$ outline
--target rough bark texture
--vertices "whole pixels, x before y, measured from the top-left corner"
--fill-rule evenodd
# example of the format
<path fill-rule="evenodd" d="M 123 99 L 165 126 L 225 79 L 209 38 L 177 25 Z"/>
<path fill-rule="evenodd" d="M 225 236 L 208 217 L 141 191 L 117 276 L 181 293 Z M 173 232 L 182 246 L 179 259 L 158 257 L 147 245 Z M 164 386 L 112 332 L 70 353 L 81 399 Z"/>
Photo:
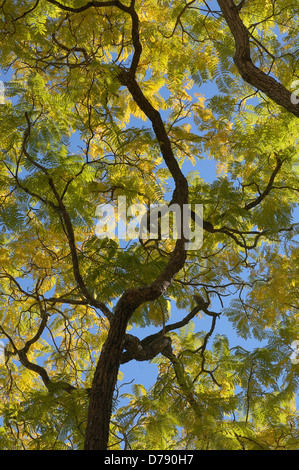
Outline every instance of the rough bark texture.
<path fill-rule="evenodd" d="M 128 302 L 123 302 L 119 305 L 111 324 L 108 336 L 101 353 L 96 369 L 93 381 L 90 397 L 88 417 L 88 424 L 85 439 L 85 450 L 106 450 L 109 437 L 109 427 L 111 414 L 113 394 L 115 388 L 123 346 L 123 339 L 126 331 L 127 323 L 132 313 L 132 308 Z"/>

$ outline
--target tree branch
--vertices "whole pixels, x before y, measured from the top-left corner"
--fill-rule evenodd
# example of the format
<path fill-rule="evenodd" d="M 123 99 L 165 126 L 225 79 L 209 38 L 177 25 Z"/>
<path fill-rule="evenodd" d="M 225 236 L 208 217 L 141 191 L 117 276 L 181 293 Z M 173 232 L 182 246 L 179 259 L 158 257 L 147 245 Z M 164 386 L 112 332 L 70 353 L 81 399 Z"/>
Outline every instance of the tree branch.
<path fill-rule="evenodd" d="M 45 386 L 48 388 L 50 381 L 50 379 L 46 370 L 46 369 L 41 366 L 30 361 L 27 356 L 29 349 L 41 336 L 45 328 L 47 323 L 48 315 L 44 312 L 42 315 L 42 320 L 39 327 L 37 333 L 30 340 L 26 341 L 25 345 L 22 349 L 18 349 L 15 344 L 11 336 L 4 330 L 2 326 L 0 326 L 0 330 L 8 339 L 13 349 L 14 353 L 18 356 L 21 363 L 24 367 L 38 374 L 41 378 Z"/>
<path fill-rule="evenodd" d="M 195 299 L 197 304 L 186 317 L 179 321 L 165 326 L 160 331 L 155 334 L 148 336 L 141 341 L 137 337 L 130 334 L 126 334 L 124 342 L 124 349 L 127 351 L 123 353 L 121 360 L 121 365 L 133 359 L 140 361 L 150 360 L 157 355 L 161 353 L 171 345 L 171 339 L 165 336 L 166 333 L 183 327 L 191 321 L 197 314 L 201 310 L 210 315 L 212 314 L 207 309 L 209 302 L 206 302 L 203 298 L 196 294 Z"/>
<path fill-rule="evenodd" d="M 34 193 L 34 196 L 41 200 L 44 204 L 49 205 L 57 212 L 62 219 L 64 223 L 65 232 L 67 237 L 71 255 L 74 277 L 80 290 L 83 295 L 92 306 L 100 309 L 105 316 L 111 321 L 112 313 L 106 305 L 94 298 L 87 288 L 81 275 L 78 258 L 75 237 L 71 219 L 67 210 L 56 188 L 53 180 L 46 167 L 35 161 L 30 155 L 27 150 L 27 144 L 30 137 L 31 123 L 28 113 L 25 112 L 26 121 L 28 126 L 25 132 L 22 147 L 22 152 L 25 156 L 34 166 L 40 170 L 47 176 L 49 185 L 55 197 L 58 204 L 57 206 L 50 201 L 46 200 L 38 195 Z M 23 186 L 21 188 L 25 190 Z"/>
<path fill-rule="evenodd" d="M 100 7 L 115 6 L 117 2 L 112 0 L 110 1 L 101 1 L 103 2 L 97 1 L 90 1 L 88 2 L 84 5 L 80 7 L 71 7 L 67 6 L 56 0 L 45 0 L 49 3 L 53 4 L 53 5 L 58 7 L 63 10 L 66 11 L 74 13 L 79 13 L 85 11 L 90 8 L 93 7 Z"/>
<path fill-rule="evenodd" d="M 258 197 L 250 203 L 246 204 L 244 207 L 245 210 L 249 210 L 261 203 L 270 192 L 273 186 L 276 177 L 284 162 L 277 157 L 276 158 L 276 166 L 273 172 L 272 173 L 268 183 L 265 189 L 260 195 L 259 197 Z"/>
<path fill-rule="evenodd" d="M 34 6 L 30 9 L 24 12 L 23 14 L 16 18 L 12 19 L 12 23 L 19 20 L 19 19 L 23 18 L 36 9 L 39 4 L 40 0 L 36 0 L 36 2 Z"/>
<path fill-rule="evenodd" d="M 264 93 L 276 103 L 284 108 L 299 118 L 299 104 L 293 104 L 291 98 L 292 93 L 288 90 L 280 83 L 275 79 L 268 75 L 259 68 L 254 65 L 251 58 L 250 42 L 249 39 L 250 35 L 239 15 L 239 9 L 232 0 L 217 0 L 224 17 L 235 40 L 235 50 L 234 61 L 240 74 L 245 81 Z M 242 3 L 238 6 L 243 6 Z"/>

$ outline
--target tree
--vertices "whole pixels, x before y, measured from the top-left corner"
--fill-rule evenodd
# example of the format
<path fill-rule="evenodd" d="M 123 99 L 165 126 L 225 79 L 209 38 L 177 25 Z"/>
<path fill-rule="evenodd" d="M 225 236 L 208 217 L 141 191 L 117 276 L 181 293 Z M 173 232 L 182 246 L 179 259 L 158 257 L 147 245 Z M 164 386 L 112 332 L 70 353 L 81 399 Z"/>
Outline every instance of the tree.
<path fill-rule="evenodd" d="M 2 449 L 263 449 L 298 449 L 298 417 L 295 400 L 298 383 L 298 364 L 290 359 L 292 343 L 298 339 L 298 247 L 295 211 L 298 200 L 298 125 L 299 107 L 296 91 L 298 75 L 298 9 L 295 1 L 219 1 L 120 0 L 35 0 L 26 2 L 5 0 L 1 5 L 1 69 L 14 72 L 5 89 L 6 101 L 1 106 L 1 167 L 0 332 L 5 354 L 1 370 L 1 410 L 3 418 L 0 441 Z M 127 204 L 144 204 L 148 215 L 152 204 L 176 205 L 182 215 L 184 207 L 191 207 L 193 229 L 199 222 L 193 205 L 203 205 L 203 243 L 198 249 L 188 249 L 188 236 L 123 240 L 110 237 L 100 238 L 95 232 L 97 206 L 107 204 L 116 209 L 119 198 L 125 196 Z M 156 382 L 149 390 L 139 383 L 123 395 L 119 384 L 121 365 L 132 361 L 156 361 L 159 372 Z M 258 348 L 232 347 L 222 329 L 222 317 L 229 318 L 240 339 L 253 338 L 261 342 Z M 209 158 L 217 164 L 217 177 L 212 181 L 202 178 L 202 164 Z M 129 330 L 134 325 L 139 333 L 148 324 L 154 333 L 143 338 Z M 206 332 L 197 329 L 201 315 L 211 321 Z"/>

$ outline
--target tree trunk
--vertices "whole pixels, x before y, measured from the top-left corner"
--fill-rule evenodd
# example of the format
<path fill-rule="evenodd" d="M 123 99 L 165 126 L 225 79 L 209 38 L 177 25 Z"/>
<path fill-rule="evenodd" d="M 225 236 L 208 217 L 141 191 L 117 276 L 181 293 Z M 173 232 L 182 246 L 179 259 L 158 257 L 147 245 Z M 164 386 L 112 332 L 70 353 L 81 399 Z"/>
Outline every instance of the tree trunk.
<path fill-rule="evenodd" d="M 108 445 L 109 435 L 109 428 L 111 416 L 113 395 L 117 379 L 123 347 L 123 344 L 128 321 L 132 313 L 132 309 L 127 305 L 122 304 L 115 313 L 111 323 L 107 339 L 102 349 L 95 373 L 92 386 L 88 414 L 88 420 L 85 439 L 85 450 L 106 450 Z"/>
<path fill-rule="evenodd" d="M 186 257 L 186 253 L 184 247 L 185 240 L 178 239 L 174 252 L 173 252 L 164 270 L 150 286 L 132 289 L 125 292 L 118 302 L 113 316 L 111 319 L 109 332 L 105 343 L 102 349 L 93 380 L 90 398 L 84 450 L 107 450 L 109 437 L 109 427 L 111 416 L 113 395 L 117 379 L 120 363 L 122 356 L 127 325 L 131 316 L 138 306 L 145 302 L 155 300 L 166 291 L 170 284 L 173 277 L 184 265 Z"/>

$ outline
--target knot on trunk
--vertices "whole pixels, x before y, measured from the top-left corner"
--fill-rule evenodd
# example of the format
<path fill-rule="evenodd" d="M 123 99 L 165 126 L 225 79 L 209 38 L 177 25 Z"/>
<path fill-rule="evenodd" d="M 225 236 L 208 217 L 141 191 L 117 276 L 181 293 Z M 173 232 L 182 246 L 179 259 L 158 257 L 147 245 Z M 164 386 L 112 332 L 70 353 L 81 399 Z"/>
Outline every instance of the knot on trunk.
<path fill-rule="evenodd" d="M 145 361 L 150 360 L 157 356 L 158 354 L 168 352 L 166 351 L 171 351 L 171 338 L 160 333 L 156 333 L 158 334 L 151 335 L 141 340 L 135 336 L 126 333 L 124 344 L 124 351 L 121 360 L 121 364 L 128 362 L 133 359 L 140 361 Z"/>

